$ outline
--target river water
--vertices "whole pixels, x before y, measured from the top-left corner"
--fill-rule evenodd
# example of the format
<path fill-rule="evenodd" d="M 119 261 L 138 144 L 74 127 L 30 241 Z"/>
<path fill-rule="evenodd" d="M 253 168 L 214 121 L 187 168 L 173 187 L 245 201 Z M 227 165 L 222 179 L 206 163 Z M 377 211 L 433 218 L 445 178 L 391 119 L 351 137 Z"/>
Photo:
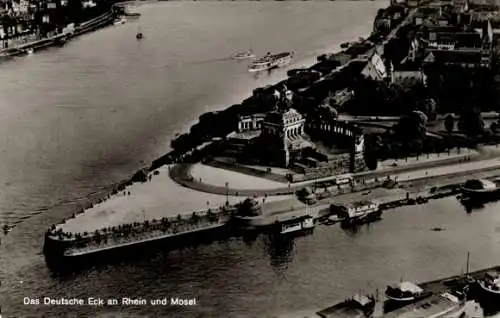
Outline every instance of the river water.
<path fill-rule="evenodd" d="M 464 268 L 467 251 L 471 251 L 471 269 L 498 264 L 499 224 L 498 205 L 494 204 L 468 215 L 455 199 L 438 201 L 425 206 L 404 208 L 386 215 L 383 221 L 354 233 L 346 232 L 336 227 L 319 227 L 312 236 L 297 239 L 289 248 L 278 252 L 270 248 L 263 237 L 250 244 L 236 241 L 167 254 L 160 254 L 142 261 L 97 267 L 69 276 L 54 278 L 46 267 L 42 253 L 43 235 L 48 226 L 70 215 L 92 195 L 105 193 L 114 182 L 121 180 L 169 149 L 171 136 L 186 129 L 204 111 L 218 109 L 237 102 L 250 95 L 253 88 L 278 81 L 286 74 L 286 68 L 270 74 L 253 76 L 246 72 L 246 64 L 227 59 L 230 54 L 250 48 L 258 52 L 296 51 L 296 66 L 311 64 L 317 54 L 336 48 L 341 43 L 369 33 L 376 10 L 387 2 L 186 2 L 142 4 L 133 9 L 143 14 L 138 21 L 97 31 L 74 40 L 62 48 L 56 48 L 0 65 L 0 224 L 17 224 L 13 231 L 2 238 L 0 250 L 0 305 L 4 317 L 128 317 L 261 317 L 330 304 L 361 289 L 368 291 L 400 279 L 425 280 L 456 273 Z M 52 297 L 104 298 L 139 297 L 149 299 L 168 297 L 196 297 L 198 305 L 191 308 L 166 306 L 110 307 L 69 307 L 23 305 L 23 297 L 39 298 Z M 191 209 L 193 204 L 203 204 L 212 197 L 172 185 L 165 192 L 179 208 Z M 136 42 L 135 34 L 139 27 L 146 37 Z M 445 227 L 445 232 L 430 232 L 436 226 Z"/>

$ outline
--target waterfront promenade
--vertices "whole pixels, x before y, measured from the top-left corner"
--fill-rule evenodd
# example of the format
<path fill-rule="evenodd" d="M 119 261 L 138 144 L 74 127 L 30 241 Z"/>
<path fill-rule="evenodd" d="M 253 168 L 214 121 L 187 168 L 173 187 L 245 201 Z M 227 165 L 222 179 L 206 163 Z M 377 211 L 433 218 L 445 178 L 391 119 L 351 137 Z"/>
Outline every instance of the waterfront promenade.
<path fill-rule="evenodd" d="M 447 153 L 416 157 L 405 159 L 388 160 L 380 163 L 378 170 L 361 172 L 352 175 L 357 179 L 368 181 L 377 178 L 383 178 L 388 176 L 395 177 L 399 180 L 411 180 L 421 178 L 433 173 L 437 175 L 448 174 L 463 171 L 463 169 L 483 169 L 497 166 L 500 162 L 496 158 L 500 152 L 490 147 L 485 147 L 477 151 L 463 149 L 458 153 L 451 151 L 449 155 Z M 224 195 L 255 196 L 268 196 L 290 194 L 303 187 L 312 186 L 320 182 L 332 180 L 337 176 L 331 176 L 287 185 L 272 181 L 264 186 L 252 183 L 253 178 L 245 180 L 246 175 L 229 170 L 205 166 L 194 171 L 204 173 L 195 175 L 191 173 L 192 166 L 188 164 L 174 166 L 170 171 L 171 178 L 181 185 L 202 192 Z M 232 183 L 236 176 L 240 174 L 240 181 L 236 184 Z M 405 173 L 413 170 L 423 171 L 407 175 Z M 468 165 L 462 166 L 461 161 L 465 164 L 465 160 L 469 160 Z M 248 186 L 237 188 L 244 183 Z M 226 188 L 225 182 L 229 182 Z M 426 171 L 429 170 L 433 168 L 432 172 Z M 441 166 L 439 170 L 434 170 Z"/>

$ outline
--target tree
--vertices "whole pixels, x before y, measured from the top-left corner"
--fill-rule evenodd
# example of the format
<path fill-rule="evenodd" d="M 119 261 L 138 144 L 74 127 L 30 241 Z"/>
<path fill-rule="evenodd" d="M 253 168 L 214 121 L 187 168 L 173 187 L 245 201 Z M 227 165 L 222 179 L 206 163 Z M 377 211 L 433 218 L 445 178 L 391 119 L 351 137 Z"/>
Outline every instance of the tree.
<path fill-rule="evenodd" d="M 454 116 L 452 114 L 448 114 L 445 118 L 445 119 L 444 123 L 446 131 L 449 133 L 453 132 L 455 124 Z"/>
<path fill-rule="evenodd" d="M 372 152 L 366 152 L 364 155 L 365 162 L 367 167 L 371 170 L 376 170 L 378 166 L 378 159 L 375 152 L 371 151 Z"/>
<path fill-rule="evenodd" d="M 475 137 L 484 134 L 484 122 L 481 115 L 480 110 L 476 108 L 470 108 L 463 111 L 460 116 L 460 120 L 458 125 L 460 130 L 461 130 L 466 134 L 472 137 Z"/>
<path fill-rule="evenodd" d="M 421 139 L 425 136 L 426 132 L 427 116 L 423 112 L 419 111 L 412 111 L 409 115 L 401 116 L 399 122 L 396 126 L 396 131 L 400 139 L 407 142 L 412 141 L 416 139 Z"/>
<path fill-rule="evenodd" d="M 492 122 L 490 125 L 490 131 L 494 134 L 496 134 L 498 132 L 499 124 L 496 122 Z"/>
<path fill-rule="evenodd" d="M 240 205 L 238 209 L 238 215 L 246 217 L 250 217 L 257 216 L 262 214 L 262 209 L 258 202 L 255 200 L 251 198 L 246 198 Z"/>
<path fill-rule="evenodd" d="M 437 111 L 437 104 L 435 100 L 433 99 L 426 99 L 418 103 L 418 105 L 417 109 L 425 113 L 429 120 L 432 121 L 436 120 L 437 116 L 436 109 Z"/>

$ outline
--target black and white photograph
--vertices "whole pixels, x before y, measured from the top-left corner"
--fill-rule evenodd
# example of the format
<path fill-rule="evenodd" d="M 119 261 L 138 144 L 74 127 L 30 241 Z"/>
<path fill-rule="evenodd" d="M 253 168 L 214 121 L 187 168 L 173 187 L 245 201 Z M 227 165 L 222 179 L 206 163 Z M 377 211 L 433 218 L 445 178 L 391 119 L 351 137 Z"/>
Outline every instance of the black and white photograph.
<path fill-rule="evenodd" d="M 500 318 L 500 0 L 0 0 L 0 318 L 130 318 Z"/>

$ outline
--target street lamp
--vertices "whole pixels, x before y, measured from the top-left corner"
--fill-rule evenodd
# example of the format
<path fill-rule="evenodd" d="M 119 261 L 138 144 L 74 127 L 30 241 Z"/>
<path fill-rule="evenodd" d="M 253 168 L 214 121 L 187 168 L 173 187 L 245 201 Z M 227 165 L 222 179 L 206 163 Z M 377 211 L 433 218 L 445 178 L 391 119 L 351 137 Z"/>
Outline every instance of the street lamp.
<path fill-rule="evenodd" d="M 228 207 L 229 203 L 229 187 L 228 189 L 229 183 L 227 182 L 225 182 L 226 192 L 226 204 Z"/>

